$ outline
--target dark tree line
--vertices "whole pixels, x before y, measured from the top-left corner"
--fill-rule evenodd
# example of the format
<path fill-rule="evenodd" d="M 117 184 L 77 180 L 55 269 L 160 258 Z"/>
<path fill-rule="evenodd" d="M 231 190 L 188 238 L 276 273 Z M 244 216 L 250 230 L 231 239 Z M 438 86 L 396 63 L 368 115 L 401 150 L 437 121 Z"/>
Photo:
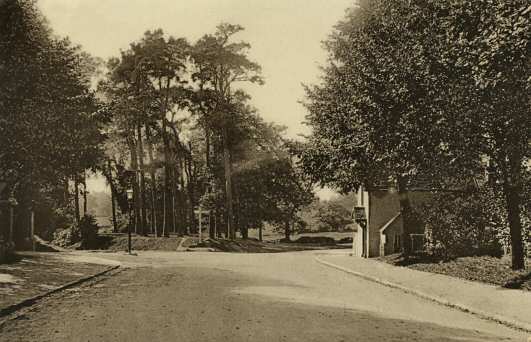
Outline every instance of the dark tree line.
<path fill-rule="evenodd" d="M 54 214 L 60 207 L 70 211 L 73 218 L 79 220 L 79 202 L 80 184 L 84 184 L 86 170 L 96 170 L 103 157 L 102 143 L 105 138 L 101 131 L 106 120 L 90 87 L 91 76 L 98 62 L 65 38 L 58 38 L 54 36 L 33 1 L 7 0 L 0 2 L 0 179 L 7 184 L 6 191 L 18 200 L 15 238 L 21 245 L 29 238 L 31 213 L 36 212 L 37 229 L 49 234 L 49 227 L 57 223 L 58 216 Z"/>

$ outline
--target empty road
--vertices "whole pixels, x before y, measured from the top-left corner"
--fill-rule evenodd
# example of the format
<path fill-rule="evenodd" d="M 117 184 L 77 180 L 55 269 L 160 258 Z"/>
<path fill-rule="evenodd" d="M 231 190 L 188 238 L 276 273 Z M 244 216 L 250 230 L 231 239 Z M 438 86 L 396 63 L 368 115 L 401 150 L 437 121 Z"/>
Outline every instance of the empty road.
<path fill-rule="evenodd" d="M 47 298 L 16 319 L 7 321 L 0 327 L 0 341 L 66 341 L 70 342 L 147 341 L 221 341 L 225 342 L 248 341 L 314 341 L 318 342 L 369 341 L 527 341 L 525 334 L 425 300 L 323 266 L 314 261 L 314 252 L 271 254 L 180 253 L 145 252 L 137 256 L 130 256 L 106 253 L 89 255 L 121 261 L 124 266 L 121 272 Z"/>

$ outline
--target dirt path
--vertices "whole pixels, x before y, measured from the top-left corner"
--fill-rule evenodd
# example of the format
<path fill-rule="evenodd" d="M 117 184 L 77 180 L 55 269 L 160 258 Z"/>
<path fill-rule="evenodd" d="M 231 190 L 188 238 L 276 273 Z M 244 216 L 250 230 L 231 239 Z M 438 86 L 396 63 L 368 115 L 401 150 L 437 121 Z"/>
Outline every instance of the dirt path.
<path fill-rule="evenodd" d="M 263 255 L 228 255 L 221 253 L 158 253 L 133 257 L 117 256 L 124 262 L 136 266 L 104 279 L 47 299 L 17 319 L 5 323 L 0 329 L 0 341 L 70 341 L 221 341 L 226 342 L 249 341 L 496 341 L 506 340 L 526 341 L 523 335 L 496 325 L 416 299 L 394 290 L 355 280 L 312 263 L 311 256 L 287 254 L 271 256 Z"/>

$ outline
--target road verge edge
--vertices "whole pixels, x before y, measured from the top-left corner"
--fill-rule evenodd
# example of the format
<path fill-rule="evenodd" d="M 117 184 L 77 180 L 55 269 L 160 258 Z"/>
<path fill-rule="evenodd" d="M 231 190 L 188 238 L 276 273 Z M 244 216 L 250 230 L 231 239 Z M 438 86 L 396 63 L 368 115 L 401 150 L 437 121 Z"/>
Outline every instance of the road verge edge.
<path fill-rule="evenodd" d="M 429 301 L 467 313 L 469 313 L 479 318 L 486 320 L 495 322 L 504 325 L 513 329 L 519 330 L 527 333 L 531 333 L 531 325 L 521 322 L 496 315 L 472 308 L 462 304 L 457 303 L 453 303 L 443 298 L 427 294 L 423 292 L 395 283 L 391 282 L 343 267 L 324 260 L 317 256 L 313 258 L 318 263 L 328 267 L 333 268 L 369 281 L 377 283 L 384 286 L 400 290 L 406 293 L 411 294 Z"/>

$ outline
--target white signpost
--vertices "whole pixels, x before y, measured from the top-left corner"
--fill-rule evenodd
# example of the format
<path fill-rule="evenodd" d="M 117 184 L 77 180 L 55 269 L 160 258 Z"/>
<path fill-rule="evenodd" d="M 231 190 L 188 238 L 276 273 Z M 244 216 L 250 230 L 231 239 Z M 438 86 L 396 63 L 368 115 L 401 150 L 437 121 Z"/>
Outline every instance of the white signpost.
<path fill-rule="evenodd" d="M 210 214 L 210 210 L 205 210 L 201 207 L 198 208 L 194 210 L 194 214 L 198 215 L 198 219 L 199 225 L 198 230 L 199 242 L 203 241 L 202 240 L 202 215 L 204 214 L 208 215 Z"/>

